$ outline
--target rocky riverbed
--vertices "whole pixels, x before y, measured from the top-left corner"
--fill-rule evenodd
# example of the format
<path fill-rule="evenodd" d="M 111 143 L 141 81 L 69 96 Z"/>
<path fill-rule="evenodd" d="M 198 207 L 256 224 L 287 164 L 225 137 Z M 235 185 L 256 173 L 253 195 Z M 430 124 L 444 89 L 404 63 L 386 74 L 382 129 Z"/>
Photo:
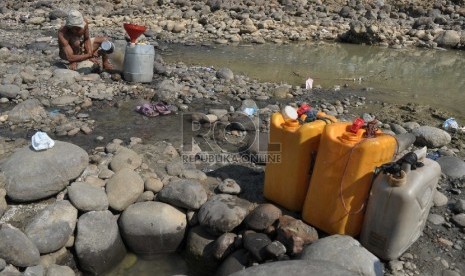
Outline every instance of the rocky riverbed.
<path fill-rule="evenodd" d="M 191 266 L 190 274 L 209 275 L 227 275 L 241 270 L 238 275 L 275 274 L 301 275 L 310 272 L 320 275 L 463 275 L 465 271 L 465 199 L 463 195 L 465 176 L 465 138 L 463 132 L 441 129 L 441 123 L 451 115 L 434 107 L 413 104 L 399 105 L 374 101 L 363 91 L 352 91 L 342 87 L 328 91 L 318 88 L 311 90 L 286 84 L 264 83 L 236 74 L 229 69 L 164 63 L 161 41 L 203 44 L 248 43 L 285 43 L 308 40 L 348 41 L 397 47 L 412 46 L 462 48 L 463 11 L 461 2 L 439 1 L 434 3 L 415 1 L 239 1 L 134 1 L 91 2 L 81 1 L 62 3 L 55 1 L 3 1 L 0 5 L 0 245 L 0 275 L 59 275 L 102 274 L 123 261 L 127 269 L 135 262 L 125 254 L 129 250 L 141 258 L 156 258 L 160 254 L 180 252 Z M 296 105 L 305 102 L 341 120 L 351 120 L 364 114 L 365 118 L 375 115 L 382 130 L 397 137 L 399 142 L 398 156 L 422 146 L 428 146 L 428 157 L 436 159 L 441 166 L 442 173 L 423 236 L 396 261 L 381 261 L 352 238 L 338 235 L 328 236 L 302 221 L 299 213 L 290 212 L 263 199 L 264 166 L 242 158 L 209 162 L 207 153 L 221 154 L 226 150 L 220 146 L 234 144 L 233 149 L 248 147 L 247 155 L 259 162 L 266 145 L 270 114 L 281 109 L 284 104 Z M 58 58 L 56 32 L 70 7 L 78 8 L 90 19 L 92 30 L 116 39 L 123 38 L 122 22 L 129 21 L 147 24 L 150 28 L 145 37 L 158 48 L 152 84 L 133 84 L 125 82 L 118 73 L 84 74 L 65 69 Z M 121 136 L 105 129 L 93 115 L 96 110 L 122 110 L 126 104 L 139 104 L 152 99 L 165 101 L 171 105 L 172 127 L 156 128 L 174 137 L 172 141 L 151 141 L 136 134 Z M 204 132 L 201 140 L 219 145 L 207 151 L 201 141 L 189 150 L 181 146 L 181 127 L 174 122 L 180 122 L 183 114 L 207 128 L 213 123 L 232 126 L 219 132 Z M 36 153 L 30 146 L 30 136 L 39 130 L 49 133 L 57 142 L 52 149 Z M 170 117 L 147 118 L 137 114 L 136 125 L 144 125 L 149 120 L 163 120 Z M 253 117 L 244 116 L 239 110 L 255 105 L 258 110 Z M 260 143 L 248 139 L 256 135 Z"/>

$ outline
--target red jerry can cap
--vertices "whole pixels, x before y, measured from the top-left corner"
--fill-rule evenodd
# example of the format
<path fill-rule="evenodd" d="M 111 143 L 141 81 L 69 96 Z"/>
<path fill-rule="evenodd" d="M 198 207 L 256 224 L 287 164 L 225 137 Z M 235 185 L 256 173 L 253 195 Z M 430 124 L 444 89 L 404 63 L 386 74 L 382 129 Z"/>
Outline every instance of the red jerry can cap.
<path fill-rule="evenodd" d="M 299 117 L 300 117 L 304 114 L 305 114 L 311 109 L 310 105 L 306 104 L 302 104 L 302 106 L 301 104 L 297 111 Z"/>
<path fill-rule="evenodd" d="M 357 133 L 357 132 L 365 123 L 365 121 L 361 118 L 359 117 L 355 119 L 353 123 L 350 127 L 349 131 L 353 133 Z"/>

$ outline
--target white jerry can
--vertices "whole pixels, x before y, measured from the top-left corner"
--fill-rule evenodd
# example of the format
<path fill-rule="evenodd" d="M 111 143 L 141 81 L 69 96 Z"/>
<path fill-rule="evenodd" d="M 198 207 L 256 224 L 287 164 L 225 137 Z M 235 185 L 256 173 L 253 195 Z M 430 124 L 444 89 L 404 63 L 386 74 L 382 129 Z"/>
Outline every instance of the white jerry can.
<path fill-rule="evenodd" d="M 390 174 L 381 173 L 376 177 L 371 190 L 360 238 L 361 244 L 371 252 L 380 258 L 386 260 L 393 260 L 399 257 L 418 239 L 424 228 L 431 207 L 433 202 L 433 198 L 439 178 L 441 174 L 441 169 L 438 163 L 423 156 L 423 160 L 419 160 L 425 165 L 412 170 L 409 164 L 402 164 L 403 169 L 400 173 L 400 177 L 396 177 Z"/>

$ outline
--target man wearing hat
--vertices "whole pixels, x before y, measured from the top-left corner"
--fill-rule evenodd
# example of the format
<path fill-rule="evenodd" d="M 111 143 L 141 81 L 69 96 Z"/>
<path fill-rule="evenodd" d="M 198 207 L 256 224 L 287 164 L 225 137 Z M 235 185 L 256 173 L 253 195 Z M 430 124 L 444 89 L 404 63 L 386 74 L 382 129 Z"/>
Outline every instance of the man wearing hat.
<path fill-rule="evenodd" d="M 79 62 L 89 60 L 100 66 L 98 57 L 102 57 L 103 70 L 108 70 L 112 69 L 111 63 L 109 62 L 108 55 L 103 52 L 98 50 L 102 42 L 108 39 L 104 37 L 100 37 L 90 38 L 88 24 L 87 20 L 85 20 L 80 12 L 76 10 L 71 10 L 68 14 L 65 26 L 62 27 L 58 32 L 59 52 L 60 58 L 68 61 L 69 63 L 68 67 L 72 70 L 76 70 Z"/>

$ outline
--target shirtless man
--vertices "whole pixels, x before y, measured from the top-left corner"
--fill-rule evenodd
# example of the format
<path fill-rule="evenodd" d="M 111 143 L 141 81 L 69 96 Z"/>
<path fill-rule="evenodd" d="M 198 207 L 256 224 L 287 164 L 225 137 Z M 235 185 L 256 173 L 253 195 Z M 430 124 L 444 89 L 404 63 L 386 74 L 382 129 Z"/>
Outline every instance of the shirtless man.
<path fill-rule="evenodd" d="M 88 24 L 87 20 L 85 20 L 80 12 L 76 10 L 71 10 L 68 14 L 66 25 L 61 28 L 58 32 L 59 52 L 59 57 L 69 62 L 68 68 L 72 70 L 76 70 L 79 62 L 89 60 L 100 66 L 98 59 L 101 55 L 103 68 L 105 70 L 111 70 L 112 66 L 108 59 L 108 55 L 99 50 L 100 44 L 108 38 L 104 37 L 100 37 L 90 38 Z"/>

